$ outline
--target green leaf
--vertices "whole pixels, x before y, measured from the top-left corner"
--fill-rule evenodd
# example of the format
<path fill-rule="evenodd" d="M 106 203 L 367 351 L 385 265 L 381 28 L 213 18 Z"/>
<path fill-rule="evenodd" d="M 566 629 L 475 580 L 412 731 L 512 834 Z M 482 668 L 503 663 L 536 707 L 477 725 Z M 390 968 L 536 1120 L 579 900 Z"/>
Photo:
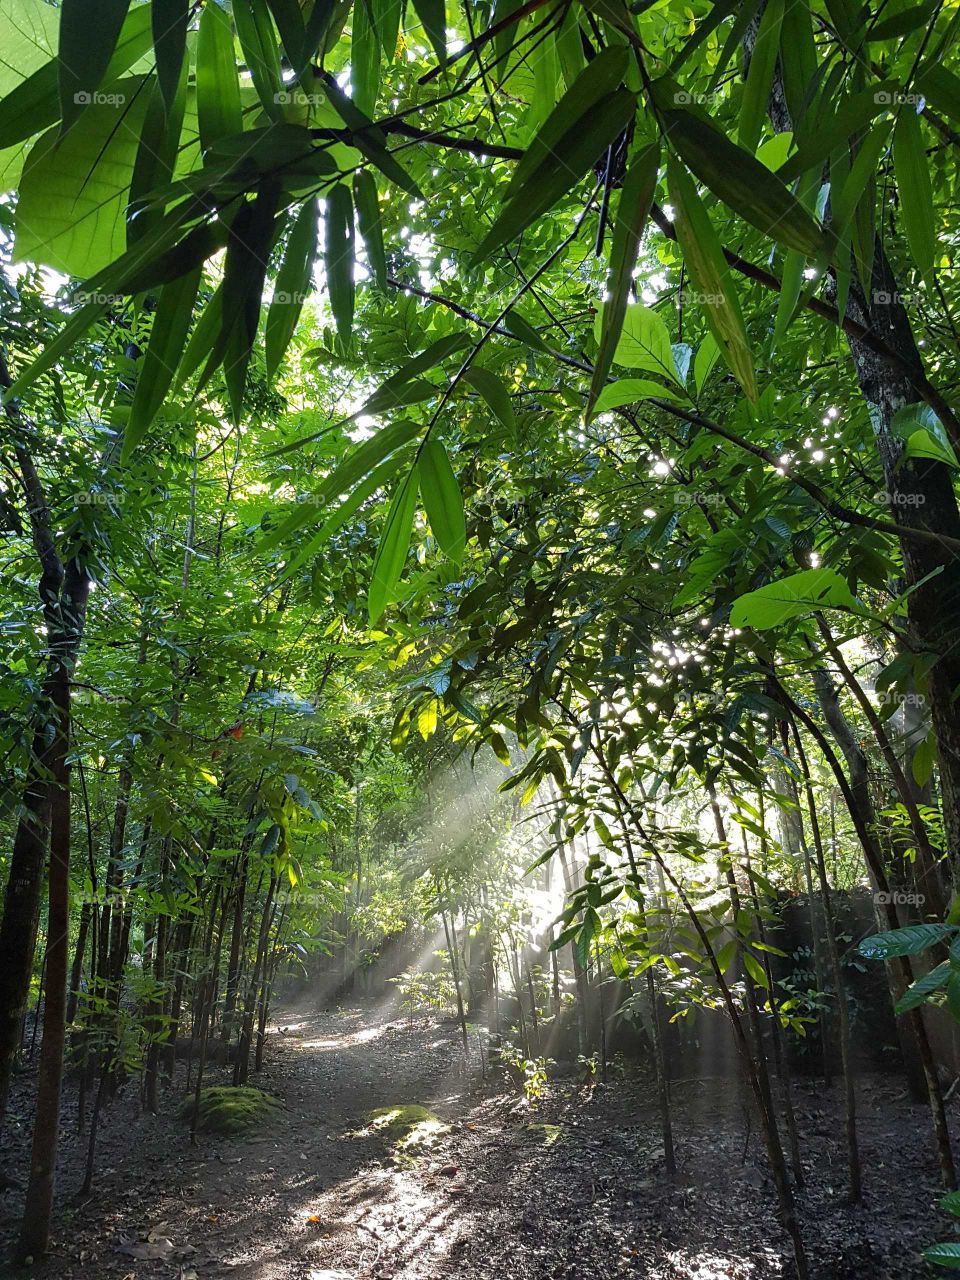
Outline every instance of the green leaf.
<path fill-rule="evenodd" d="M 272 379 L 278 370 L 295 329 L 303 304 L 311 289 L 313 266 L 317 248 L 319 210 L 316 199 L 312 197 L 303 204 L 292 229 L 286 245 L 267 319 L 265 331 L 265 353 L 268 378 Z"/>
<path fill-rule="evenodd" d="M 374 126 L 369 116 L 359 109 L 356 105 L 341 89 L 333 77 L 328 77 L 323 81 L 332 106 L 348 128 L 353 131 L 351 140 L 354 147 L 358 150 L 393 183 L 417 199 L 424 199 L 423 194 L 410 176 L 385 147 L 382 132 Z"/>
<path fill-rule="evenodd" d="M 428 438 L 421 449 L 419 463 L 420 490 L 432 531 L 442 549 L 449 558 L 457 562 L 461 559 L 466 544 L 466 530 L 462 495 L 445 449 L 441 443 Z"/>
<path fill-rule="evenodd" d="M 93 102 L 95 93 L 100 86 L 112 57 L 130 5 L 130 0 L 97 0 L 95 17 L 88 0 L 63 0 L 60 10 L 60 29 L 58 51 L 58 76 L 62 134 L 67 131 L 85 108 Z"/>
<path fill-rule="evenodd" d="M 352 328 L 354 309 L 354 242 L 353 209 L 349 188 L 341 182 L 331 188 L 327 199 L 326 216 L 325 269 L 330 302 L 340 338 L 345 343 L 349 341 Z"/>
<path fill-rule="evenodd" d="M 151 0 L 151 16 L 157 75 L 163 98 L 169 109 L 176 99 L 186 50 L 186 42 L 189 14 L 189 0 Z"/>
<path fill-rule="evenodd" d="M 111 298 L 103 296 L 83 305 L 60 330 L 55 338 L 46 342 L 41 352 L 13 382 L 11 386 L 2 396 L 3 403 L 9 403 L 21 395 L 34 381 L 56 365 L 64 354 L 73 346 L 106 311 L 111 304 Z"/>
<path fill-rule="evenodd" d="M 925 1250 L 923 1254 L 925 1261 L 949 1269 L 960 1270 L 960 1244 L 952 1242 L 948 1243 L 938 1243 Z"/>
<path fill-rule="evenodd" d="M 784 183 L 792 181 L 807 170 L 819 168 L 833 152 L 842 146 L 847 147 L 851 139 L 857 135 L 878 115 L 888 110 L 897 99 L 898 87 L 890 82 L 877 82 L 868 88 L 840 99 L 837 109 L 829 115 L 821 115 L 813 119 L 803 134 L 796 137 L 798 150 L 778 171 L 778 176 Z"/>
<path fill-rule="evenodd" d="M 935 62 L 922 68 L 914 80 L 914 89 L 926 98 L 934 108 L 946 114 L 955 121 L 960 121 L 960 78 L 939 62 Z"/>
<path fill-rule="evenodd" d="M 766 973 L 762 965 L 752 954 L 748 949 L 744 948 L 742 952 L 742 957 L 745 969 L 755 985 L 766 990 L 769 986 Z"/>
<path fill-rule="evenodd" d="M 202 270 L 198 266 L 194 271 L 163 287 L 160 294 L 147 348 L 139 374 L 122 445 L 121 462 L 126 463 L 147 431 L 165 399 L 173 380 L 189 328 Z"/>
<path fill-rule="evenodd" d="M 826 258 L 833 243 L 782 180 L 751 154 L 730 141 L 723 133 L 691 112 L 670 110 L 663 113 L 670 140 L 687 166 L 715 195 L 752 225 L 787 247 L 797 250 L 812 258 Z"/>
<path fill-rule="evenodd" d="M 784 16 L 784 0 L 767 0 L 762 13 L 752 51 L 741 103 L 738 136 L 739 145 L 751 154 L 755 152 L 767 113 L 779 49 L 781 24 Z"/>
<path fill-rule="evenodd" d="M 896 1004 L 896 1013 L 902 1014 L 925 1004 L 932 995 L 946 986 L 952 975 L 950 961 L 944 961 L 927 973 L 913 982 L 907 989 Z"/>
<path fill-rule="evenodd" d="M 435 52 L 440 66 L 445 66 L 447 60 L 446 39 L 446 19 L 445 0 L 413 0 L 413 7 L 423 26 L 423 29 Z"/>
<path fill-rule="evenodd" d="M 902 217 L 907 240 L 914 261 L 924 279 L 931 280 L 934 265 L 937 243 L 936 224 L 931 180 L 921 124 L 916 110 L 908 104 L 901 109 L 894 132 L 893 143 L 893 156 Z"/>
<path fill-rule="evenodd" d="M 203 6 L 199 25 L 196 73 L 197 110 L 201 145 L 205 151 L 222 138 L 238 135 L 242 128 L 242 113 L 237 63 L 229 15 L 216 3 L 208 3 Z"/>
<path fill-rule="evenodd" d="M 742 386 L 749 400 L 756 401 L 758 396 L 752 356 L 739 303 L 721 245 L 690 177 L 677 165 L 670 163 L 668 167 L 669 186 L 675 208 L 677 235 L 689 271 L 700 291 L 709 326 L 729 367 Z"/>
<path fill-rule="evenodd" d="M 378 621 L 401 576 L 410 542 L 417 503 L 419 478 L 417 466 L 405 474 L 393 495 L 374 562 L 368 596 L 368 618 L 371 624 Z"/>
<path fill-rule="evenodd" d="M 316 522 L 318 511 L 334 502 L 340 495 L 350 493 L 358 483 L 390 455 L 395 453 L 421 433 L 422 427 L 418 424 L 403 420 L 394 420 L 359 445 L 322 483 L 310 502 L 297 503 L 286 517 L 267 534 L 258 549 L 261 554 L 265 554 L 288 540 L 303 527 Z"/>
<path fill-rule="evenodd" d="M 624 46 L 614 46 L 600 52 L 587 66 L 549 115 L 517 163 L 504 197 L 504 203 L 516 197 L 546 162 L 563 153 L 562 144 L 569 133 L 584 122 L 588 114 L 617 89 L 624 79 L 629 62 L 629 52 Z"/>
<path fill-rule="evenodd" d="M 303 18 L 298 0 L 266 0 L 279 33 L 288 62 L 299 74 L 304 54 L 303 48 L 306 33 Z"/>
<path fill-rule="evenodd" d="M 925 787 L 931 778 L 936 761 L 936 744 L 932 733 L 915 747 L 911 760 L 911 771 L 915 781 L 919 787 Z"/>
<path fill-rule="evenodd" d="M 462 380 L 478 391 L 496 417 L 512 436 L 515 436 L 517 425 L 510 394 L 502 379 L 490 370 L 476 366 L 471 366 L 463 372 Z"/>
<path fill-rule="evenodd" d="M 697 351 L 694 361 L 694 384 L 697 395 L 701 395 L 705 384 L 721 354 L 719 346 L 712 333 L 708 333 L 704 338 Z"/>
<path fill-rule="evenodd" d="M 625 177 L 614 222 L 607 282 L 607 297 L 603 305 L 599 344 L 584 418 L 589 422 L 601 395 L 618 347 L 628 304 L 642 234 L 652 203 L 658 178 L 660 157 L 659 144 L 655 143 L 642 148 L 629 168 Z"/>
<path fill-rule="evenodd" d="M 639 303 L 625 305 L 620 337 L 613 353 L 613 362 L 625 367 L 653 372 L 670 379 L 673 383 L 680 385 L 669 334 L 665 324 L 657 312 Z M 603 317 L 599 314 L 594 320 L 594 330 L 599 341 L 602 337 Z"/>
<path fill-rule="evenodd" d="M 730 616 L 730 626 L 766 630 L 790 619 L 806 615 L 823 608 L 836 607 L 854 607 L 856 602 L 846 581 L 834 569 L 823 567 L 802 571 L 740 596 L 733 604 Z"/>
<path fill-rule="evenodd" d="M 507 199 L 493 225 L 482 240 L 471 260 L 474 267 L 497 249 L 517 236 L 551 207 L 581 179 L 634 117 L 637 95 L 621 89 L 602 99 L 593 109 L 586 120 L 580 121 L 542 161 L 523 186 Z"/>
<path fill-rule="evenodd" d="M 351 81 L 353 96 L 358 108 L 369 117 L 375 113 L 380 81 L 381 46 L 373 14 L 373 0 L 355 0 L 352 12 Z"/>
<path fill-rule="evenodd" d="M 364 242 L 368 262 L 378 287 L 385 292 L 387 288 L 387 269 L 379 202 L 376 180 L 367 169 L 361 169 L 354 174 L 353 187 L 358 227 Z"/>
<path fill-rule="evenodd" d="M 283 119 L 282 100 L 283 83 L 275 30 L 266 0 L 242 0 L 231 7 L 246 66 L 267 115 L 279 121 Z"/>
<path fill-rule="evenodd" d="M 11 44 L 9 39 L 14 18 L 0 9 L 7 24 L 6 33 L 8 39 L 2 54 L 11 59 L 18 58 L 18 49 L 32 46 L 33 56 L 23 56 L 22 70 L 31 72 L 0 99 L 0 148 L 7 148 L 41 132 L 57 121 L 60 111 L 58 84 L 59 67 L 55 57 L 37 68 L 35 54 L 42 51 L 42 46 L 31 42 Z M 101 81 L 101 86 L 106 87 L 123 74 L 151 47 L 149 12 L 146 8 L 136 7 L 127 14 L 113 54 Z M 57 12 L 44 3 L 39 7 L 54 20 Z"/>
<path fill-rule="evenodd" d="M 271 249 L 276 235 L 279 186 L 268 181 L 259 187 L 253 200 L 244 203 L 230 226 L 224 263 L 222 321 L 220 336 L 205 369 L 204 378 L 208 377 L 221 358 L 235 422 L 241 418 L 248 366 L 259 323 L 262 296 Z"/>
<path fill-rule="evenodd" d="M 938 461 L 955 468 L 960 466 L 952 446 L 926 427 L 922 427 L 907 438 L 903 454 L 903 458 L 920 458 Z"/>
<path fill-rule="evenodd" d="M 673 402 L 681 402 L 687 400 L 686 396 L 681 394 L 675 389 L 670 389 L 648 379 L 635 379 L 629 378 L 616 381 L 605 386 L 594 407 L 593 414 L 597 415 L 615 408 L 649 399 L 660 399 Z"/>
<path fill-rule="evenodd" d="M 110 94 L 86 107 L 65 138 L 52 127 L 37 140 L 25 161 L 15 219 L 15 252 L 17 260 L 44 264 L 73 277 L 86 278 L 120 257 L 126 247 L 125 213 L 138 149 L 138 139 L 148 100 L 141 78 L 128 78 L 115 83 Z"/>
<path fill-rule="evenodd" d="M 956 926 L 936 923 L 934 924 L 920 924 L 872 935 L 861 941 L 859 949 L 864 958 L 875 960 L 884 960 L 895 957 L 908 956 L 919 954 L 957 932 Z"/>

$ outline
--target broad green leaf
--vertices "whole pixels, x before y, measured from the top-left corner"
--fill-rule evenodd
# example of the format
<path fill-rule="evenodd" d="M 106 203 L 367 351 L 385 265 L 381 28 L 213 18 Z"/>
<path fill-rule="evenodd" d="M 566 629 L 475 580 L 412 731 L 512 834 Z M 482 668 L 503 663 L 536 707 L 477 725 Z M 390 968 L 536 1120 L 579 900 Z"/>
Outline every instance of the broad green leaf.
<path fill-rule="evenodd" d="M 354 242 L 353 209 L 349 188 L 341 182 L 331 188 L 327 198 L 325 226 L 326 231 L 324 263 L 330 303 L 341 340 L 348 343 L 351 334 L 354 310 Z"/>
<path fill-rule="evenodd" d="M 659 171 L 660 150 L 658 144 L 651 144 L 641 149 L 625 176 L 614 222 L 607 282 L 607 294 L 603 306 L 598 350 L 585 415 L 589 423 L 611 368 L 619 342 L 627 309 L 642 234 L 654 197 Z"/>
<path fill-rule="evenodd" d="M 681 402 L 688 398 L 674 389 L 669 388 L 647 379 L 632 379 L 628 378 L 609 383 L 602 390 L 593 409 L 594 416 L 625 405 L 649 399 L 661 399 L 666 401 Z"/>
<path fill-rule="evenodd" d="M 955 453 L 951 445 L 927 428 L 922 427 L 908 436 L 902 456 L 906 458 L 922 458 L 938 461 L 954 468 L 960 467 Z"/>
<path fill-rule="evenodd" d="M 101 84 L 116 47 L 131 0 L 97 0 L 95 8 L 86 0 L 62 0 L 60 11 L 60 28 L 58 48 L 58 78 L 62 132 L 66 132 L 85 108 L 94 102 L 94 96 Z"/>
<path fill-rule="evenodd" d="M 55 58 L 58 38 L 59 11 L 43 0 L 1 0 L 0 5 L 0 21 L 3 27 L 4 38 L 0 54 L 0 94 L 7 95 L 34 72 Z"/>
<path fill-rule="evenodd" d="M 816 79 L 817 55 L 814 39 L 812 15 L 808 4 L 785 4 L 780 30 L 780 59 L 784 92 L 789 112 L 795 130 L 802 125 L 804 115 L 809 106 L 809 96 Z"/>
<path fill-rule="evenodd" d="M 125 212 L 138 146 L 138 139 L 148 100 L 142 79 L 128 78 L 117 82 L 106 99 L 87 106 L 66 137 L 61 137 L 56 127 L 49 129 L 34 145 L 25 163 L 15 218 L 17 260 L 44 264 L 71 276 L 83 278 L 100 270 L 122 254 L 126 246 Z"/>
<path fill-rule="evenodd" d="M 428 439 L 422 447 L 418 464 L 421 496 L 432 531 L 442 549 L 449 558 L 458 562 L 462 557 L 466 542 L 466 530 L 462 495 L 444 446 L 434 439 Z"/>
<path fill-rule="evenodd" d="M 689 175 L 671 162 L 668 166 L 669 185 L 676 213 L 677 234 L 687 268 L 699 290 L 709 326 L 729 367 L 742 386 L 749 400 L 756 401 L 758 396 L 752 356 L 739 303 L 719 240 Z"/>
<path fill-rule="evenodd" d="M 779 49 L 781 25 L 785 7 L 784 0 L 768 0 L 763 9 L 750 59 L 748 71 L 741 102 L 738 136 L 739 145 L 750 154 L 755 153 L 767 113 Z"/>
<path fill-rule="evenodd" d="M 761 963 L 752 954 L 748 949 L 744 948 L 741 953 L 745 969 L 755 985 L 766 990 L 769 986 L 766 973 Z"/>
<path fill-rule="evenodd" d="M 411 538 L 419 488 L 419 472 L 416 466 L 404 475 L 393 495 L 373 566 L 367 605 L 369 622 L 374 624 L 380 618 L 401 576 Z"/>
<path fill-rule="evenodd" d="M 924 1260 L 930 1263 L 947 1269 L 960 1270 L 960 1243 L 951 1242 L 936 1244 L 926 1249 L 923 1254 Z"/>
<path fill-rule="evenodd" d="M 588 118 L 575 125 L 545 157 L 523 185 L 505 203 L 491 228 L 483 238 L 472 259 L 472 265 L 477 265 L 498 248 L 513 239 L 551 207 L 579 181 L 634 117 L 637 95 L 621 89 L 602 99 L 590 112 Z"/>
<path fill-rule="evenodd" d="M 901 109 L 894 132 L 893 153 L 901 213 L 908 245 L 914 262 L 925 279 L 931 280 L 937 245 L 936 224 L 931 180 L 921 124 L 916 110 L 908 104 Z"/>
<path fill-rule="evenodd" d="M 895 957 L 908 956 L 919 954 L 956 933 L 956 927 L 947 924 L 936 923 L 914 925 L 869 936 L 861 941 L 859 948 L 862 955 L 871 960 L 884 960 Z"/>
<path fill-rule="evenodd" d="M 669 333 L 664 322 L 657 312 L 640 303 L 632 303 L 625 306 L 620 336 L 613 353 L 612 362 L 627 368 L 638 369 L 656 373 L 671 380 L 674 384 L 681 385 L 675 362 Z M 599 314 L 595 319 L 594 328 L 598 341 L 602 338 L 603 317 Z"/>
<path fill-rule="evenodd" d="M 741 596 L 735 601 L 731 610 L 730 621 L 732 626 L 765 630 L 791 619 L 809 614 L 823 608 L 854 607 L 856 602 L 846 581 L 836 571 L 826 567 L 820 567 L 799 572 Z"/>
<path fill-rule="evenodd" d="M 274 377 L 282 361 L 297 324 L 303 304 L 312 288 L 312 272 L 317 249 L 319 211 L 316 199 L 312 197 L 303 204 L 288 238 L 270 306 L 265 329 L 265 354 L 268 379 Z"/>
<path fill-rule="evenodd" d="M 487 369 L 472 365 L 462 374 L 462 380 L 478 391 L 496 417 L 512 436 L 515 436 L 517 425 L 510 394 L 502 379 L 498 375 Z"/>
<path fill-rule="evenodd" d="M 720 357 L 720 348 L 712 333 L 707 333 L 698 348 L 694 361 L 694 384 L 697 395 L 701 394 L 708 378 Z"/>
<path fill-rule="evenodd" d="M 358 413 L 371 415 L 387 412 L 408 402 L 404 400 L 404 388 L 412 384 L 419 375 L 436 367 L 451 355 L 464 348 L 470 341 L 469 334 L 461 330 L 438 339 L 408 361 L 382 383 L 364 403 Z"/>
<path fill-rule="evenodd" d="M 201 145 L 205 151 L 222 138 L 238 135 L 242 127 L 242 113 L 237 63 L 229 15 L 215 3 L 206 3 L 203 8 L 199 25 L 196 74 L 197 108 Z"/>
<path fill-rule="evenodd" d="M 946 986 L 952 975 L 950 961 L 944 961 L 913 982 L 896 1003 L 896 1013 L 902 1014 L 925 1004 L 931 996 Z"/>
<path fill-rule="evenodd" d="M 368 262 L 378 287 L 385 292 L 387 288 L 387 268 L 377 187 L 375 177 L 366 169 L 360 169 L 354 174 L 353 188 L 358 228 L 363 239 Z"/>
<path fill-rule="evenodd" d="M 151 19 L 158 80 L 163 97 L 168 107 L 172 107 L 177 95 L 186 49 L 186 41 L 190 7 L 189 0 L 151 0 Z"/>
<path fill-rule="evenodd" d="M 812 258 L 826 258 L 832 242 L 781 179 L 751 154 L 734 144 L 719 130 L 688 111 L 663 112 L 670 139 L 689 169 L 721 200 L 758 229 L 789 248 L 795 249 Z"/>

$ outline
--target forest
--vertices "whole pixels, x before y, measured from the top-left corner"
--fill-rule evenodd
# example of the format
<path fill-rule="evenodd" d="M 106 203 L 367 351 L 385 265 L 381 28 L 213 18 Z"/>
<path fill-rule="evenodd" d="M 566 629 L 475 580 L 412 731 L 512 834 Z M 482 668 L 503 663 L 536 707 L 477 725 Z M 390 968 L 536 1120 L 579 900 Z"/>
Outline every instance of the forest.
<path fill-rule="evenodd" d="M 960 284 L 960 3 L 936 0 L 0 0 L 0 1277 L 58 1280 L 613 1280 L 932 1280 L 960 1268 Z"/>

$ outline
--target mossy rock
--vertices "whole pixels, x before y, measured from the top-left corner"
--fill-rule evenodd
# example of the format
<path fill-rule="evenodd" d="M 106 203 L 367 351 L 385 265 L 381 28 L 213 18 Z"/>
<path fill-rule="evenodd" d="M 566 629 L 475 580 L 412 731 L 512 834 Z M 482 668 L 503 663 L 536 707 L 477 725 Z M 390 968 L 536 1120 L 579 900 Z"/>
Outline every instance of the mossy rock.
<path fill-rule="evenodd" d="M 197 1129 L 201 1131 L 227 1136 L 244 1136 L 266 1127 L 280 1115 L 282 1108 L 277 1099 L 256 1088 L 249 1087 L 212 1086 L 201 1090 Z M 193 1113 L 194 1097 L 184 1098 L 178 1110 L 180 1119 L 189 1121 Z"/>
<path fill-rule="evenodd" d="M 430 1147 L 451 1128 L 425 1107 L 415 1104 L 407 1104 L 377 1108 L 367 1114 L 367 1129 L 387 1136 L 396 1152 L 409 1155 Z"/>

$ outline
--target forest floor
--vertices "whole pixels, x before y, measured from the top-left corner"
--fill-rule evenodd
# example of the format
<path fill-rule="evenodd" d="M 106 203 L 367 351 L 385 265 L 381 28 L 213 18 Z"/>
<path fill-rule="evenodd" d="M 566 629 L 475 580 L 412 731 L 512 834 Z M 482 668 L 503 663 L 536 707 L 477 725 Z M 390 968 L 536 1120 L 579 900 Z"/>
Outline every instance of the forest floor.
<path fill-rule="evenodd" d="M 718 1079 L 680 1084 L 673 1090 L 679 1174 L 666 1181 L 655 1100 L 647 1083 L 629 1079 L 592 1085 L 557 1080 L 534 1108 L 500 1079 L 481 1081 L 476 1060 L 465 1074 L 459 1034 L 449 1023 L 401 1019 L 393 1009 L 368 1004 L 331 1011 L 283 1010 L 271 1022 L 263 1070 L 252 1082 L 282 1100 L 285 1109 L 269 1131 L 244 1140 L 200 1136 L 194 1148 L 176 1113 L 177 1094 L 168 1091 L 160 1115 L 141 1114 L 134 1086 L 111 1106 L 101 1125 L 97 1176 L 91 1196 L 77 1200 L 86 1143 L 77 1139 L 74 1082 L 66 1089 L 58 1214 L 50 1257 L 28 1273 L 40 1280 L 442 1280 L 563 1280 L 601 1280 L 626 1275 L 656 1280 L 781 1280 L 791 1275 L 756 1132 L 744 1156 L 744 1125 L 734 1086 Z M 800 1083 L 797 1100 L 808 1178 L 798 1202 L 815 1278 L 826 1280 L 914 1280 L 929 1273 L 919 1257 L 922 1246 L 951 1234 L 935 1204 L 939 1195 L 926 1111 L 908 1100 L 895 1077 L 873 1077 L 862 1083 L 860 1127 L 867 1205 L 853 1210 L 843 1203 L 844 1161 L 838 1095 L 818 1082 Z M 28 1143 L 32 1078 L 19 1079 L 0 1172 L 22 1178 Z M 405 1148 L 396 1126 L 371 1121 L 371 1111 L 424 1106 Z M 21 1191 L 0 1192 L 0 1248 L 6 1250 L 17 1220 Z M 18 1273 L 0 1261 L 2 1280 Z"/>

